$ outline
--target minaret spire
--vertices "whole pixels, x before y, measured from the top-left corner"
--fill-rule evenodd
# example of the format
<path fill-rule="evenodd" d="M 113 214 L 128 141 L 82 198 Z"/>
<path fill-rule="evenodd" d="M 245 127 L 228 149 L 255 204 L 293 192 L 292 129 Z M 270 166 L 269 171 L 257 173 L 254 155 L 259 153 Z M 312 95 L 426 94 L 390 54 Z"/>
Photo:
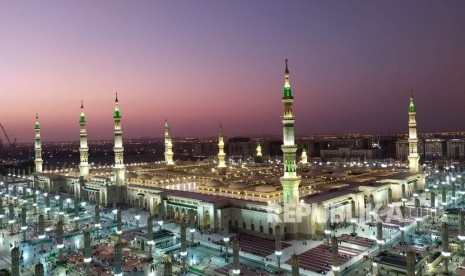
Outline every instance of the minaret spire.
<path fill-rule="evenodd" d="M 173 157 L 174 154 L 172 150 L 172 138 L 170 134 L 170 128 L 168 124 L 167 118 L 165 118 L 164 130 L 165 134 L 165 161 L 168 166 L 174 166 Z"/>
<path fill-rule="evenodd" d="M 40 132 L 41 128 L 40 127 L 38 113 L 36 113 L 36 120 L 34 128 L 35 132 L 35 161 L 34 159 L 35 165 L 35 171 L 39 173 L 42 172 L 43 161 L 42 158 L 41 136 Z"/>
<path fill-rule="evenodd" d="M 289 80 L 289 72 L 287 60 L 286 61 L 286 67 L 284 75 L 285 79 L 284 86 L 284 91 L 282 99 L 284 110 L 284 114 L 282 118 L 283 128 L 283 142 L 282 149 L 283 153 L 284 175 L 279 179 L 283 188 L 283 203 L 288 206 L 291 206 L 296 209 L 300 199 L 299 190 L 299 185 L 301 178 L 297 174 L 296 154 L 297 148 L 295 142 L 294 125 L 295 119 L 293 113 L 293 97 L 291 92 L 291 88 Z M 296 223 L 290 223 L 288 230 L 291 235 L 298 236 L 298 228 Z"/>
<path fill-rule="evenodd" d="M 81 99 L 81 113 L 79 118 L 80 130 L 80 146 L 79 150 L 80 154 L 80 165 L 79 163 L 80 176 L 87 178 L 89 173 L 88 154 L 87 132 L 86 129 L 86 117 L 84 111 L 83 99 L 82 101 Z"/>
<path fill-rule="evenodd" d="M 224 151 L 224 139 L 223 134 L 222 125 L 220 122 L 220 126 L 218 140 L 218 166 L 217 166 L 219 174 L 224 175 L 226 174 L 226 164 L 225 159 L 226 155 Z"/>
<path fill-rule="evenodd" d="M 117 186 L 125 185 L 125 167 L 123 158 L 123 154 L 124 150 L 122 138 L 121 118 L 121 113 L 119 108 L 118 96 L 116 92 L 115 105 L 113 119 L 114 117 L 114 149 L 113 147 L 115 161 L 114 162 L 113 175 L 114 173 L 114 181 Z"/>
<path fill-rule="evenodd" d="M 416 109 L 414 104 L 413 91 L 411 90 L 409 109 L 409 123 L 408 121 L 409 129 L 409 136 L 408 140 L 409 144 L 409 153 L 408 157 L 409 165 L 409 169 L 410 173 L 419 173 L 419 165 L 418 144 L 417 132 L 416 125 L 417 127 L 416 118 Z"/>

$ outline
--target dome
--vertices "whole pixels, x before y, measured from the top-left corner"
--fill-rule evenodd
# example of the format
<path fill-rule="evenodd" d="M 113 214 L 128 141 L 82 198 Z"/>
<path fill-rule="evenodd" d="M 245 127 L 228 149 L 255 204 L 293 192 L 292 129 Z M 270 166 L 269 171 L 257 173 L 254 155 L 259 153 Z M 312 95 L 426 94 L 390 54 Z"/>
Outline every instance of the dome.
<path fill-rule="evenodd" d="M 235 182 L 231 184 L 228 187 L 228 189 L 243 189 L 247 187 L 247 184 L 240 182 Z"/>
<path fill-rule="evenodd" d="M 220 180 L 212 179 L 214 180 L 207 181 L 204 186 L 211 187 L 216 187 L 223 186 L 223 182 L 219 181 Z"/>
<path fill-rule="evenodd" d="M 278 189 L 275 187 L 270 185 L 264 184 L 265 185 L 261 185 L 255 188 L 255 191 L 258 192 L 266 193 L 273 192 L 274 192 Z"/>

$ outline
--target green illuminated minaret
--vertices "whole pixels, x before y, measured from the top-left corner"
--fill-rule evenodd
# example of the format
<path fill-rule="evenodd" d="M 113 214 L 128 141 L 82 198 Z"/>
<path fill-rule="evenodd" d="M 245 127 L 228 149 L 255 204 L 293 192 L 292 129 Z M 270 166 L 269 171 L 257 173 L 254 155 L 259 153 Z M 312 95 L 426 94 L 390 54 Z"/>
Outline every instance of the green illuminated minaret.
<path fill-rule="evenodd" d="M 115 185 L 120 186 L 125 185 L 125 166 L 123 160 L 123 153 L 124 151 L 122 139 L 121 116 L 119 108 L 118 96 L 116 92 L 115 102 L 115 106 L 113 118 L 114 118 L 114 146 L 113 150 L 114 152 L 115 162 L 113 170 Z"/>
<path fill-rule="evenodd" d="M 41 143 L 40 126 L 38 118 L 38 114 L 36 114 L 36 122 L 34 127 L 35 133 L 35 169 L 38 173 L 42 172 L 42 166 L 43 162 L 42 157 L 42 150 Z"/>
<path fill-rule="evenodd" d="M 167 119 L 165 119 L 164 129 L 165 137 L 165 161 L 168 166 L 174 166 L 173 157 L 174 154 L 172 150 L 172 138 L 170 132 L 170 128 L 168 124 Z"/>
<path fill-rule="evenodd" d="M 220 123 L 220 130 L 218 140 L 218 167 L 217 167 L 219 174 L 223 175 L 226 174 L 226 164 L 225 159 L 226 155 L 224 151 L 224 138 L 222 129 L 222 125 Z"/>
<path fill-rule="evenodd" d="M 296 155 L 297 147 L 295 143 L 294 126 L 295 118 L 293 114 L 293 98 L 289 81 L 289 72 L 286 58 L 285 80 L 282 100 L 284 107 L 284 114 L 282 118 L 283 128 L 283 144 L 281 148 L 283 152 L 284 174 L 280 179 L 281 184 L 283 188 L 283 204 L 292 206 L 292 208 L 296 208 L 297 204 L 299 204 L 299 185 L 301 178 L 297 174 Z M 289 224 L 288 230 L 291 235 L 297 235 L 298 230 L 295 222 Z"/>
<path fill-rule="evenodd" d="M 420 158 L 418 154 L 418 143 L 417 132 L 416 125 L 417 127 L 416 118 L 416 111 L 415 106 L 413 100 L 413 92 L 410 97 L 409 112 L 409 136 L 408 140 L 409 144 L 409 153 L 408 157 L 409 165 L 409 169 L 410 173 L 419 173 L 419 160 Z"/>
<path fill-rule="evenodd" d="M 80 165 L 79 163 L 80 176 L 87 178 L 88 176 L 89 171 L 88 156 L 88 150 L 86 126 L 86 117 L 84 113 L 84 110 L 83 101 L 81 101 L 81 113 L 79 118 L 80 130 L 80 146 L 79 150 L 80 154 Z"/>

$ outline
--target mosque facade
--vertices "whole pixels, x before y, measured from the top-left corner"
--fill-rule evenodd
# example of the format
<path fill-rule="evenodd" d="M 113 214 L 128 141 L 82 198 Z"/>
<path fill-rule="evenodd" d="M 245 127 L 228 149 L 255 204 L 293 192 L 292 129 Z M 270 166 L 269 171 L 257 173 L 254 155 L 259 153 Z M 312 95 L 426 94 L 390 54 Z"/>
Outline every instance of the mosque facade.
<path fill-rule="evenodd" d="M 386 168 L 372 168 L 364 164 L 335 164 L 324 166 L 307 161 L 307 155 L 303 153 L 297 166 L 293 104 L 294 96 L 290 83 L 290 71 L 286 60 L 282 99 L 284 113 L 282 117 L 283 135 L 283 159 L 273 163 L 263 162 L 259 145 L 254 163 L 237 166 L 228 163 L 224 149 L 224 140 L 222 127 L 218 139 L 218 161 L 189 162 L 173 160 L 172 140 L 168 121 L 164 125 L 165 149 L 165 162 L 161 163 L 129 165 L 125 164 L 121 122 L 122 116 L 117 95 L 113 114 L 114 124 L 114 162 L 113 166 L 95 167 L 89 166 L 86 124 L 87 120 L 82 103 L 79 120 L 80 128 L 80 163 L 77 170 L 64 173 L 42 171 L 42 152 L 38 117 L 35 126 L 35 163 L 36 167 L 34 186 L 47 192 L 67 193 L 76 198 L 115 208 L 123 204 L 147 210 L 159 220 L 185 221 L 192 216 L 198 229 L 214 232 L 231 231 L 273 238 L 279 228 L 282 236 L 289 238 L 307 238 L 327 233 L 329 223 L 348 222 L 354 219 L 368 219 L 365 209 L 389 207 L 393 202 L 400 202 L 425 188 L 425 175 L 420 171 L 416 134 L 415 107 L 411 96 L 409 108 L 409 168 L 400 169 Z"/>

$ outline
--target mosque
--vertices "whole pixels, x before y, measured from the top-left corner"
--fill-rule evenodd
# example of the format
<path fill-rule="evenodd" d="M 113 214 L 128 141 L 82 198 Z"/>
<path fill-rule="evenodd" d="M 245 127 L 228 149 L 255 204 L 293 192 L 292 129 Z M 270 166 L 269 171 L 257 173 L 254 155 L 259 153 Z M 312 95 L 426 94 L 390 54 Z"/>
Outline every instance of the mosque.
<path fill-rule="evenodd" d="M 278 162 L 263 162 L 261 148 L 258 143 L 255 162 L 241 165 L 228 164 L 224 148 L 223 128 L 219 130 L 217 159 L 213 161 L 190 162 L 173 160 L 173 145 L 168 120 L 164 122 L 165 163 L 135 164 L 124 164 L 124 147 L 122 137 L 122 115 L 116 93 L 114 113 L 114 162 L 112 166 L 94 167 L 89 164 L 85 109 L 82 102 L 79 119 L 80 129 L 80 163 L 77 169 L 62 173 L 43 171 L 41 132 L 38 115 L 35 124 L 35 163 L 34 186 L 45 191 L 67 193 L 82 200 L 99 203 L 115 209 L 122 204 L 143 208 L 160 220 L 171 220 L 179 223 L 193 217 L 198 229 L 214 232 L 231 231 L 272 238 L 279 234 L 285 238 L 310 238 L 316 235 L 324 235 L 328 230 L 328 216 L 337 221 L 347 221 L 362 218 L 369 204 L 385 207 L 397 201 L 402 201 L 425 188 L 425 175 L 420 171 L 416 127 L 416 111 L 412 95 L 408 109 L 409 145 L 408 168 L 372 166 L 367 163 L 337 163 L 327 166 L 307 162 L 307 154 L 304 149 L 298 163 L 296 154 L 298 147 L 295 142 L 293 102 L 294 98 L 290 83 L 290 75 L 286 59 L 284 76 L 282 125 L 283 129 L 282 160 Z M 278 229 L 283 233 L 274 233 Z"/>

